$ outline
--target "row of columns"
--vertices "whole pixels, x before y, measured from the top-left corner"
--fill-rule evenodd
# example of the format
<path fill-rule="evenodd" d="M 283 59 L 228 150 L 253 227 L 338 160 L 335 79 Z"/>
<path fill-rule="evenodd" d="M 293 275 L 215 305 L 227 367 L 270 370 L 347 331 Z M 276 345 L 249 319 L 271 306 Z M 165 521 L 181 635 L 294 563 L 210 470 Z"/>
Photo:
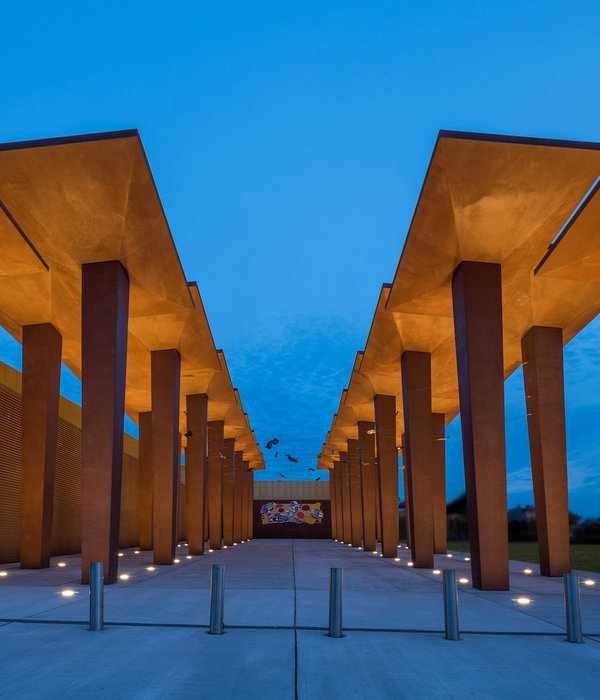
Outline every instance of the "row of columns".
<path fill-rule="evenodd" d="M 480 589 L 508 590 L 508 547 L 501 269 L 499 264 L 464 262 L 456 270 L 452 284 L 455 337 L 473 585 Z M 533 326 L 524 336 L 521 343 L 541 574 L 556 577 L 570 571 L 562 328 Z M 350 440 L 332 471 L 333 538 L 370 550 L 374 548 L 375 539 L 381 540 L 383 557 L 395 557 L 398 543 L 398 488 L 395 396 L 374 396 L 375 424 L 358 422 L 358 440 Z M 433 554 L 446 552 L 445 455 L 444 415 L 432 413 L 431 353 L 405 351 L 400 362 L 405 433 L 402 441 L 408 542 L 415 567 L 433 568 Z"/>
<path fill-rule="evenodd" d="M 128 324 L 129 282 L 126 271 L 118 260 L 82 265 L 82 581 L 87 584 L 90 561 L 100 561 L 104 563 L 105 582 L 110 583 L 117 579 Z M 23 327 L 21 567 L 40 568 L 49 566 L 59 404 L 62 337 L 50 323 Z M 207 534 L 212 549 L 252 538 L 252 471 L 232 439 L 224 440 L 224 421 L 208 421 L 208 397 L 204 394 L 186 396 L 188 440 L 186 452 L 186 534 L 192 554 L 202 554 Z M 180 378 L 181 361 L 177 349 L 151 351 L 151 382 L 152 410 L 139 416 L 140 476 L 139 482 L 140 548 L 154 551 L 154 563 L 171 564 L 175 555 L 181 443 L 179 432 Z"/>

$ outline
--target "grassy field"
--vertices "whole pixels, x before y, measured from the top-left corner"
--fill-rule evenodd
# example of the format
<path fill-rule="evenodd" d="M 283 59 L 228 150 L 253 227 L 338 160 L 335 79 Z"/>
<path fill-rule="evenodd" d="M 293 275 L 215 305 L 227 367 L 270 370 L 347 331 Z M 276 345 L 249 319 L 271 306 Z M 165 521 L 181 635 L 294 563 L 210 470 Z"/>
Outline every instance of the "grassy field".
<path fill-rule="evenodd" d="M 570 548 L 571 550 L 571 566 L 575 569 L 579 569 L 589 571 L 600 572 L 600 545 L 596 544 L 572 544 Z M 513 560 L 535 563 L 539 563 L 538 547 L 536 542 L 509 542 L 509 557 Z M 448 549 L 450 550 L 469 553 L 469 542 L 464 541 L 448 542 Z"/>

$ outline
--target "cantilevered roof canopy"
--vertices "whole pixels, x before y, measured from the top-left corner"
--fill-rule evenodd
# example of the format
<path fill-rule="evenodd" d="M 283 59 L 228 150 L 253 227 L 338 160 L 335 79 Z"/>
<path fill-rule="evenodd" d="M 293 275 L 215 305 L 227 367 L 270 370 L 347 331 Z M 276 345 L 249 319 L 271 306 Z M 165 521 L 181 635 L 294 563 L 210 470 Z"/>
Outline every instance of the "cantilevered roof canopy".
<path fill-rule="evenodd" d="M 176 348 L 181 356 L 181 394 L 207 393 L 220 417 L 239 425 L 246 424 L 238 397 L 234 393 L 224 359 L 218 356 L 196 283 L 187 282 L 137 130 L 124 131 L 0 145 L 0 232 L 4 249 L 0 264 L 0 323 L 20 342 L 23 325 L 51 322 L 63 336 L 63 361 L 77 376 L 81 376 L 81 265 L 118 259 L 126 269 L 130 284 L 126 411 L 135 422 L 138 413 L 151 410 L 150 351 Z M 224 374 L 225 382 L 219 389 L 211 389 L 213 377 Z M 186 423 L 182 410 L 182 433 Z M 241 428 L 232 430 L 237 436 Z"/>
<path fill-rule="evenodd" d="M 521 363 L 521 338 L 532 325 L 561 327 L 565 344 L 600 311 L 600 255 L 596 252 L 595 233 L 600 223 L 600 201 L 594 184 L 600 174 L 600 144 L 440 131 L 388 298 L 383 287 L 360 367 L 355 365 L 343 404 L 352 409 L 358 420 L 373 420 L 369 394 L 383 393 L 396 395 L 401 410 L 400 356 L 405 350 L 432 352 L 432 411 L 444 414 L 448 423 L 459 411 L 451 289 L 453 273 L 463 260 L 502 264 L 502 274 L 505 377 L 509 376 Z M 340 422 L 340 411 L 324 447 L 322 459 L 329 459 L 332 446 L 343 439 L 344 432 L 334 427 Z M 547 256 L 548 248 L 564 226 L 565 231 Z M 402 437 L 399 411 L 397 429 L 398 443 Z M 580 213 L 565 224 L 577 209 Z"/>

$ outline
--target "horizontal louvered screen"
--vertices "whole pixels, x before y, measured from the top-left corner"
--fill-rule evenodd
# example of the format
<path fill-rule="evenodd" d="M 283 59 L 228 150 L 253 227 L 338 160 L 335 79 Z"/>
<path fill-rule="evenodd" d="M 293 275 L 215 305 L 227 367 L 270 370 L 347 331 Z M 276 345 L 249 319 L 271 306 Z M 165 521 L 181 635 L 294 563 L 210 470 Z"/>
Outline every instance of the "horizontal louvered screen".
<path fill-rule="evenodd" d="M 20 549 L 21 436 L 21 418 L 20 373 L 0 362 L 0 563 L 19 561 Z M 54 555 L 80 552 L 81 545 L 81 408 L 61 397 L 60 402 L 57 443 L 57 457 L 53 506 L 52 551 Z M 137 440 L 126 434 L 124 444 L 120 539 L 120 546 L 126 547 L 139 545 L 139 511 L 138 506 L 139 472 Z"/>

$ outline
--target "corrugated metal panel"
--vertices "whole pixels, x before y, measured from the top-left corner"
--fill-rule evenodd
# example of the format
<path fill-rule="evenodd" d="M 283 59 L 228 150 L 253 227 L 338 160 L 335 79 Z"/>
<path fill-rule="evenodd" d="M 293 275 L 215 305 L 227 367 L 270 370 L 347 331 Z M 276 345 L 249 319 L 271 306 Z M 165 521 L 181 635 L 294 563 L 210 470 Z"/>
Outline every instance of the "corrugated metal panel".
<path fill-rule="evenodd" d="M 81 430 L 60 417 L 58 423 L 56 468 L 53 507 L 52 540 L 52 555 L 80 552 L 81 547 Z"/>
<path fill-rule="evenodd" d="M 316 482 L 314 481 L 297 480 L 299 481 L 254 481 L 254 500 L 316 500 L 321 499 L 328 500 L 330 497 L 329 481 Z"/>

